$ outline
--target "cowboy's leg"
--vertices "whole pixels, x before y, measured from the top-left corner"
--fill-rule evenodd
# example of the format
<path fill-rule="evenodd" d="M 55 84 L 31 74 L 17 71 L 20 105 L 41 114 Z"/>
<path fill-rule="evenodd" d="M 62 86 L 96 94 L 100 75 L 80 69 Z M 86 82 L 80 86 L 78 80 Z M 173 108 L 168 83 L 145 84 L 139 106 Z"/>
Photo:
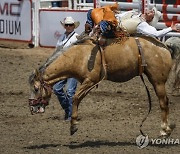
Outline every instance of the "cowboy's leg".
<path fill-rule="evenodd" d="M 85 26 L 85 33 L 88 34 L 90 33 L 94 25 L 94 23 L 91 17 L 91 15 L 92 9 L 90 9 L 87 14 L 87 20 Z"/>
<path fill-rule="evenodd" d="M 74 78 L 68 78 L 67 81 L 67 95 L 69 102 L 68 100 L 68 105 L 67 112 L 69 113 L 69 117 L 71 117 L 72 111 L 73 96 L 74 96 L 77 86 L 77 80 Z"/>
<path fill-rule="evenodd" d="M 66 80 L 62 80 L 58 82 L 53 86 L 53 90 L 58 99 L 60 103 L 60 104 L 64 110 L 68 107 L 67 104 L 68 100 L 67 96 L 64 91 L 63 88 L 64 88 L 66 83 L 67 83 L 67 78 Z"/>
<path fill-rule="evenodd" d="M 112 26 L 108 21 L 104 20 L 102 20 L 99 24 L 100 30 L 100 34 L 105 37 L 108 38 L 114 38 L 114 36 L 115 36 L 113 31 Z"/>

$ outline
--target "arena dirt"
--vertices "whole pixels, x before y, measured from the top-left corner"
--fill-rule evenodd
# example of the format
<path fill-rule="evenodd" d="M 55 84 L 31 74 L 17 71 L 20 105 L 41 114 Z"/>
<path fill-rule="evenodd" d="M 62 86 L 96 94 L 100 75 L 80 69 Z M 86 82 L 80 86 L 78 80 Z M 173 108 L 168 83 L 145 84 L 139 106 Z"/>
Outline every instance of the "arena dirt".
<path fill-rule="evenodd" d="M 39 67 L 45 61 L 47 57 L 51 55 L 54 49 L 50 48 L 35 48 L 29 49 L 25 46 L 21 46 L 11 42 L 8 46 L 1 45 L 0 52 L 0 109 L 0 154 L 26 154 L 24 153 L 32 154 L 95 154 L 93 153 L 101 154 L 106 153 L 104 154 L 143 153 L 153 154 L 158 153 L 172 153 L 176 154 L 180 153 L 180 145 L 176 144 L 162 145 L 149 145 L 145 148 L 141 149 L 138 148 L 135 141 L 137 136 L 140 135 L 139 126 L 142 120 L 147 113 L 148 109 L 148 103 L 145 89 L 139 77 L 137 77 L 128 82 L 119 84 L 103 80 L 97 89 L 93 89 L 82 101 L 79 108 L 79 124 L 77 133 L 70 137 L 69 125 L 71 123 L 63 121 L 64 114 L 55 95 L 52 95 L 51 101 L 44 114 L 31 115 L 28 106 L 29 88 L 28 81 L 28 77 L 34 69 Z M 152 110 L 148 118 L 143 125 L 143 131 L 152 139 L 158 139 L 160 128 L 160 110 L 158 102 L 152 87 L 147 80 L 146 80 L 152 96 Z M 170 99 L 170 116 L 171 122 L 176 124 L 176 127 L 169 138 L 174 139 L 180 139 L 180 95 L 173 95 L 167 85 L 168 95 Z"/>

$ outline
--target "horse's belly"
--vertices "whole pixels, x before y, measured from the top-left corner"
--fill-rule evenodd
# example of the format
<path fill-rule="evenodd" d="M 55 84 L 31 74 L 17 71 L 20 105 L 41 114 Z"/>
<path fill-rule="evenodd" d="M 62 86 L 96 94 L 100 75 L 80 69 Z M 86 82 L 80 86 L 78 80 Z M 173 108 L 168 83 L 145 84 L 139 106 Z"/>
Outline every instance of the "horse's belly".
<path fill-rule="evenodd" d="M 138 75 L 138 72 L 136 71 L 130 71 L 126 72 L 122 71 L 118 71 L 118 72 L 111 73 L 107 73 L 107 80 L 109 80 L 115 82 L 125 82 L 132 79 L 133 78 Z"/>

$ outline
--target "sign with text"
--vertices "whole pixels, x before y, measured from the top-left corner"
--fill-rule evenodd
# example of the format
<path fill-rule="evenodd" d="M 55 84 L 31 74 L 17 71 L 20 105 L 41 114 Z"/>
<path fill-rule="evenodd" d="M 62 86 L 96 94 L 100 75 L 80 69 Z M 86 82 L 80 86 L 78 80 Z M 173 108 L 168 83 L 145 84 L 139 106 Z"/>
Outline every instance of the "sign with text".
<path fill-rule="evenodd" d="M 32 24 L 31 5 L 31 0 L 0 0 L 0 39 L 14 40 L 27 41 L 31 41 L 32 39 Z"/>

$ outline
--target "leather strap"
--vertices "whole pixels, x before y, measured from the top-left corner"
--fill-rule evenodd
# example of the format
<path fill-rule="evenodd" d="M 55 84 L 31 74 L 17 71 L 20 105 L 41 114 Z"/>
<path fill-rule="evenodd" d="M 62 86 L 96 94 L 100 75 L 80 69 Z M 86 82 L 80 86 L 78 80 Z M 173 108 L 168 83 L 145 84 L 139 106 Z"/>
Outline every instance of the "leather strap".
<path fill-rule="evenodd" d="M 94 68 L 94 66 L 95 62 L 97 53 L 99 49 L 97 46 L 98 45 L 96 45 L 91 52 L 90 59 L 89 57 L 88 64 L 88 69 L 90 73 Z"/>
<path fill-rule="evenodd" d="M 147 66 L 144 56 L 144 54 L 142 48 L 140 44 L 140 42 L 138 38 L 135 38 L 138 48 L 139 52 L 139 60 L 138 58 L 139 64 L 139 74 L 144 85 L 147 93 L 149 106 L 149 109 L 147 114 L 143 119 L 140 125 L 140 132 L 143 136 L 147 136 L 143 133 L 142 129 L 141 129 L 143 124 L 147 118 L 151 111 L 152 103 L 151 105 L 152 100 L 151 102 L 151 96 L 147 86 L 145 83 L 144 79 L 142 74 L 144 70 L 144 67 Z"/>
<path fill-rule="evenodd" d="M 142 62 L 141 66 L 147 66 L 144 56 L 144 55 L 140 42 L 138 38 L 135 38 L 139 51 L 139 55 L 140 54 L 142 58 Z"/>
<path fill-rule="evenodd" d="M 137 44 L 139 53 L 138 59 L 139 65 L 139 75 L 143 75 L 142 74 L 144 70 L 144 67 L 147 66 L 144 56 L 144 53 L 141 46 L 139 39 L 136 37 L 135 40 Z"/>
<path fill-rule="evenodd" d="M 99 47 L 100 52 L 101 56 L 101 64 L 102 62 L 101 66 L 102 66 L 101 70 L 100 74 L 101 72 L 100 76 L 100 79 L 101 81 L 105 79 L 107 79 L 107 66 L 105 58 L 105 52 L 102 46 L 100 45 L 98 45 Z"/>

